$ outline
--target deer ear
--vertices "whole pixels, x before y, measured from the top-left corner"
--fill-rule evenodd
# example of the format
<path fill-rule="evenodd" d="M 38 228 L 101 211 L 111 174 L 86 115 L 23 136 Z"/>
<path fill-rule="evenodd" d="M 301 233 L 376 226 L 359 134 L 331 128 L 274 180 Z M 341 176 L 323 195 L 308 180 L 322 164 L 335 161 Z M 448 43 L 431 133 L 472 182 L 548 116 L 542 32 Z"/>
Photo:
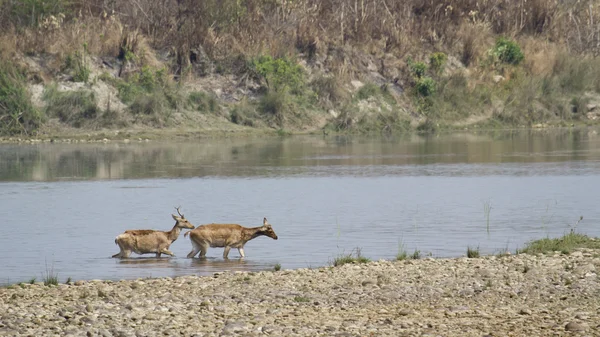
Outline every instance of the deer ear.
<path fill-rule="evenodd" d="M 176 215 L 172 214 L 173 219 L 177 221 L 178 219 L 178 217 Z"/>
<path fill-rule="evenodd" d="M 266 216 L 263 220 L 263 225 L 267 225 L 268 224 Z"/>

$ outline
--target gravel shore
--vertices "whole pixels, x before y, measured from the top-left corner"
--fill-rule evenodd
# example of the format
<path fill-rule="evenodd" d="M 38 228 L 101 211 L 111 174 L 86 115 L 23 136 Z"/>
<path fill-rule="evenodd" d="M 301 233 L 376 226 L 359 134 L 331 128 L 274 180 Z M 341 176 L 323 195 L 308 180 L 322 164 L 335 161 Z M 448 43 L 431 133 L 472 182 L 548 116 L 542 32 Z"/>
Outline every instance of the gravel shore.
<path fill-rule="evenodd" d="M 600 285 L 597 274 L 600 263 L 600 250 L 578 250 L 569 255 L 519 255 L 496 257 L 383 261 L 323 268 L 257 272 L 222 272 L 209 277 L 188 276 L 173 278 L 126 280 L 116 282 L 96 280 L 82 281 L 50 287 L 39 284 L 14 285 L 0 289 L 0 336 L 224 336 L 234 335 L 253 336 L 510 336 L 600 336 Z"/>

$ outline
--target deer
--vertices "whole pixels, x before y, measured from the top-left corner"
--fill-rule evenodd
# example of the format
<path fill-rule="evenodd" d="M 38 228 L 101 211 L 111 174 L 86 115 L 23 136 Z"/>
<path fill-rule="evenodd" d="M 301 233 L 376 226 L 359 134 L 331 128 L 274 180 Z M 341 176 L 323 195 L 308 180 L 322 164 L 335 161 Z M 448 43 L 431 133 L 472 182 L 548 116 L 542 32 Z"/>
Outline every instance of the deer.
<path fill-rule="evenodd" d="M 259 236 L 267 236 L 277 241 L 278 237 L 265 216 L 262 226 L 250 228 L 242 226 L 238 224 L 208 224 L 199 226 L 195 229 L 185 233 L 184 237 L 190 236 L 190 240 L 193 247 L 192 251 L 186 257 L 193 258 L 199 251 L 201 258 L 205 257 L 207 252 L 208 247 L 224 247 L 223 258 L 228 260 L 228 255 L 231 248 L 237 248 L 242 259 L 245 257 L 244 246 L 247 242 Z"/>
<path fill-rule="evenodd" d="M 155 253 L 157 258 L 164 254 L 171 256 L 175 256 L 169 249 L 170 246 L 179 236 L 181 229 L 192 229 L 196 228 L 180 213 L 180 207 L 175 207 L 179 216 L 171 214 L 176 223 L 170 231 L 148 230 L 144 229 L 140 230 L 127 230 L 115 238 L 115 243 L 120 247 L 120 252 L 112 256 L 114 258 L 128 258 L 132 251 L 140 255 L 150 253 Z"/>

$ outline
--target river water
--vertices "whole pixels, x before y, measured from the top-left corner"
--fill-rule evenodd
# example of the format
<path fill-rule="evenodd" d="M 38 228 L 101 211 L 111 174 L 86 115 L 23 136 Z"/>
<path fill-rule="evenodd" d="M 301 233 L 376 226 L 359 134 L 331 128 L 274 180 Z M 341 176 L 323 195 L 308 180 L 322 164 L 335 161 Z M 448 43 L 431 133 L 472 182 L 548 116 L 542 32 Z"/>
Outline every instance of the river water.
<path fill-rule="evenodd" d="M 112 142 L 105 144 L 0 144 L 0 248 L 0 284 L 43 279 L 48 273 L 57 274 L 61 283 L 68 279 L 113 279 L 205 274 L 226 270 L 266 270 L 279 264 L 285 269 L 329 265 L 336 256 L 357 252 L 371 259 L 393 259 L 401 250 L 411 254 L 418 249 L 421 256 L 452 257 L 464 255 L 468 247 L 479 248 L 482 254 L 492 254 L 523 247 L 529 240 L 563 235 L 583 215 L 576 231 L 590 235 L 600 236 L 598 197 L 600 182 L 600 139 L 597 128 L 507 131 L 390 137 L 341 137 L 301 136 L 281 138 L 205 139 L 182 142 Z M 240 261 L 237 250 L 231 250 L 229 261 L 222 258 L 223 248 L 209 248 L 207 259 L 186 259 L 192 244 L 182 235 L 170 246 L 176 257 L 157 258 L 132 254 L 132 258 L 120 260 L 111 258 L 118 250 L 113 238 L 127 229 L 171 229 L 176 205 L 194 225 L 210 223 L 238 223 L 245 226 L 259 226 L 266 216 L 280 238 L 276 241 L 262 236 L 246 244 L 246 259 Z"/>

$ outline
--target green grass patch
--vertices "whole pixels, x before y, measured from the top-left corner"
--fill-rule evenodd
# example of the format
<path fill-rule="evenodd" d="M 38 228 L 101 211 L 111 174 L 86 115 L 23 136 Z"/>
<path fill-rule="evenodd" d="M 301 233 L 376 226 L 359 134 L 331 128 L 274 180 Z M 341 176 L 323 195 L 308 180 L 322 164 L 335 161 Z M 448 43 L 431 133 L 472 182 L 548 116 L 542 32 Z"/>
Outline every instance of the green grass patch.
<path fill-rule="evenodd" d="M 273 269 L 275 271 L 280 271 L 281 269 L 281 264 L 277 263 L 277 265 L 276 263 Z"/>
<path fill-rule="evenodd" d="M 333 262 L 333 266 L 337 267 L 346 264 L 354 263 L 355 264 L 367 263 L 371 261 L 370 259 L 361 255 L 360 249 L 357 248 L 352 252 L 348 254 L 343 254 L 335 258 Z"/>
<path fill-rule="evenodd" d="M 517 253 L 538 254 L 553 253 L 558 251 L 567 254 L 571 253 L 574 250 L 579 248 L 600 249 L 600 240 L 581 234 L 571 232 L 558 238 L 545 238 L 529 242 L 523 249 L 519 249 Z"/>
<path fill-rule="evenodd" d="M 217 98 L 213 95 L 205 92 L 197 91 L 193 91 L 188 94 L 187 102 L 188 106 L 197 111 L 204 113 L 215 113 L 219 112 L 220 108 Z"/>
<path fill-rule="evenodd" d="M 400 261 L 408 259 L 408 253 L 405 251 L 403 251 L 396 254 L 396 260 L 398 260 Z"/>
<path fill-rule="evenodd" d="M 36 132 L 43 122 L 44 118 L 43 114 L 33 106 L 30 95 L 26 87 L 26 80 L 21 70 L 11 63 L 0 61 L 0 133 L 4 134 L 13 135 L 23 134 L 28 135 Z"/>
<path fill-rule="evenodd" d="M 480 254 L 479 247 L 475 248 L 467 247 L 467 257 L 470 258 L 479 258 L 480 256 Z"/>
<path fill-rule="evenodd" d="M 58 273 L 54 272 L 54 269 L 52 265 L 49 269 L 47 265 L 46 264 L 46 269 L 45 273 L 43 277 L 43 282 L 45 286 L 54 286 L 58 285 Z"/>
<path fill-rule="evenodd" d="M 69 91 L 59 91 L 57 85 L 53 84 L 46 87 L 43 94 L 43 99 L 46 103 L 45 111 L 47 116 L 52 117 L 56 117 L 62 122 L 68 125 L 79 128 L 85 126 L 90 126 L 90 122 L 96 119 L 100 114 L 95 95 L 92 91 L 83 90 Z"/>
<path fill-rule="evenodd" d="M 294 299 L 295 302 L 302 303 L 307 303 L 311 300 L 307 297 L 303 296 L 295 296 Z"/>
<path fill-rule="evenodd" d="M 237 104 L 231 108 L 229 114 L 229 118 L 231 122 L 240 125 L 254 127 L 260 125 L 259 121 L 259 117 L 255 107 L 245 98 Z"/>
<path fill-rule="evenodd" d="M 81 82 L 88 83 L 90 77 L 91 71 L 87 63 L 86 58 L 85 45 L 84 47 L 84 51 L 82 52 L 77 51 L 73 54 L 68 55 L 65 60 L 65 65 L 64 70 L 70 73 L 74 82 Z"/>

